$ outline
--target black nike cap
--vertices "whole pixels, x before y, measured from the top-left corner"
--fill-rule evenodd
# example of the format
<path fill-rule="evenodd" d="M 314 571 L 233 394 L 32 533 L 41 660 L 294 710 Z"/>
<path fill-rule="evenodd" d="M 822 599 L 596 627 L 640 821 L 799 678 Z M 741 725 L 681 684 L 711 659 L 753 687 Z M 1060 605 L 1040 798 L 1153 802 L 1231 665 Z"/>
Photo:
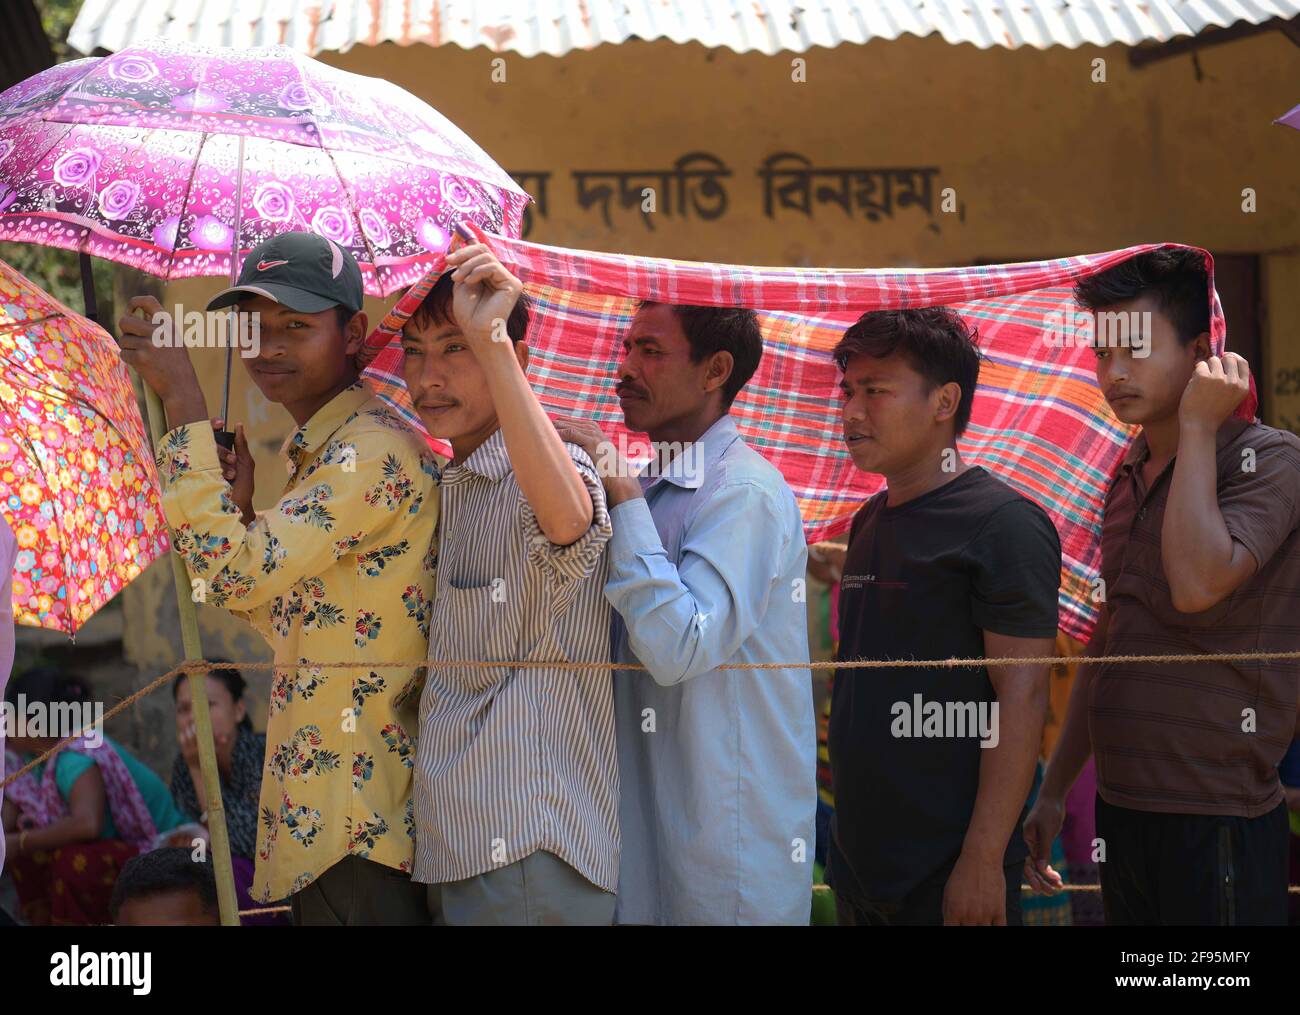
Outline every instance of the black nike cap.
<path fill-rule="evenodd" d="M 261 295 L 301 313 L 317 313 L 339 304 L 354 312 L 362 308 L 363 290 L 360 269 L 351 253 L 324 237 L 308 232 L 288 232 L 276 236 L 253 248 L 246 256 L 236 285 L 217 294 L 206 306 L 209 311 L 230 307 L 245 297 Z"/>

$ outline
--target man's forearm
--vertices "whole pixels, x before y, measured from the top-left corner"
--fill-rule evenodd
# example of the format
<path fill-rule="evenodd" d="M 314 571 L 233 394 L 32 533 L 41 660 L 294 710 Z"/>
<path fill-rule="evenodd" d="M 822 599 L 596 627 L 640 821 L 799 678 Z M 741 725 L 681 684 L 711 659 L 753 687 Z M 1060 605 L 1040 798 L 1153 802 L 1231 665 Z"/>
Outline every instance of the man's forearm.
<path fill-rule="evenodd" d="M 179 426 L 209 419 L 204 395 L 196 380 L 193 385 L 188 385 L 169 393 L 162 399 L 166 416 L 168 430 Z"/>
<path fill-rule="evenodd" d="M 49 850 L 73 843 L 94 841 L 102 831 L 103 820 L 101 816 L 97 821 L 93 815 L 71 814 L 42 827 L 28 830 L 23 837 L 24 853 L 29 854 L 35 850 Z"/>
<path fill-rule="evenodd" d="M 1046 767 L 1040 793 L 1051 798 L 1063 798 L 1073 784 L 1092 752 L 1088 722 L 1088 700 L 1091 683 L 1095 676 L 1095 667 L 1081 662 L 1077 670 L 1061 731 Z"/>
<path fill-rule="evenodd" d="M 1162 561 L 1176 607 L 1183 601 L 1204 608 L 1199 601 L 1217 591 L 1233 562 L 1234 544 L 1219 507 L 1217 488 L 1216 433 L 1204 425 L 1184 424 L 1180 430 L 1179 444 L 1162 526 L 1161 541 Z"/>
<path fill-rule="evenodd" d="M 1003 686 L 998 695 L 996 716 L 997 746 L 982 749 L 979 784 L 975 806 L 963 845 L 963 853 L 1000 862 L 1032 786 L 1034 769 L 1040 746 L 1047 704 L 1047 675 L 1044 667 L 1016 667 L 1029 672 L 1019 674 L 1012 687 Z"/>
<path fill-rule="evenodd" d="M 1045 769 L 1040 794 L 1056 798 L 1064 798 L 1092 753 L 1088 712 L 1091 685 L 1096 678 L 1097 667 L 1088 661 L 1105 654 L 1109 619 L 1108 609 L 1103 605 L 1099 618 L 1088 643 L 1080 656 L 1061 731 Z"/>
<path fill-rule="evenodd" d="M 516 479 L 544 534 L 556 545 L 568 545 L 580 538 L 591 526 L 594 510 L 589 493 L 554 427 L 531 389 L 510 343 L 487 340 L 477 354 L 483 367 Z"/>

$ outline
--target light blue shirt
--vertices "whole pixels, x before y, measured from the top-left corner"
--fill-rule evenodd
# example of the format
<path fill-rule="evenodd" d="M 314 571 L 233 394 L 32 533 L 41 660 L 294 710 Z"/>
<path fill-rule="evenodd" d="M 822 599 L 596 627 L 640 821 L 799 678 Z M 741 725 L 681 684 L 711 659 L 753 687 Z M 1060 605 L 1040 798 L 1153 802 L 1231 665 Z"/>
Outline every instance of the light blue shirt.
<path fill-rule="evenodd" d="M 617 670 L 614 689 L 620 784 L 621 856 L 615 922 L 643 924 L 808 924 L 810 913 L 816 801 L 816 743 L 810 672 L 806 667 L 764 671 L 716 670 L 721 663 L 808 661 L 805 596 L 806 546 L 797 502 L 780 473 L 740 438 L 731 416 L 724 416 L 703 435 L 698 469 L 672 469 L 653 481 L 643 480 L 644 496 L 613 507 L 607 596 L 614 608 L 614 660 L 643 663 L 650 672 Z"/>

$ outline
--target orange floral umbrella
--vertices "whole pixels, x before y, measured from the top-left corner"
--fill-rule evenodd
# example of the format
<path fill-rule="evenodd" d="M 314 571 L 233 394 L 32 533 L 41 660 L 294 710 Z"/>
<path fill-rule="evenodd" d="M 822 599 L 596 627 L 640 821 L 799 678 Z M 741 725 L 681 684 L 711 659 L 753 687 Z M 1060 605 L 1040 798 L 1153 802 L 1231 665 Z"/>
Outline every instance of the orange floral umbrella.
<path fill-rule="evenodd" d="M 64 306 L 0 260 L 0 512 L 15 533 L 19 550 L 13 577 L 13 610 L 17 623 L 66 631 L 70 636 L 143 569 L 170 549 L 161 509 L 159 483 L 128 372 L 109 333 Z"/>

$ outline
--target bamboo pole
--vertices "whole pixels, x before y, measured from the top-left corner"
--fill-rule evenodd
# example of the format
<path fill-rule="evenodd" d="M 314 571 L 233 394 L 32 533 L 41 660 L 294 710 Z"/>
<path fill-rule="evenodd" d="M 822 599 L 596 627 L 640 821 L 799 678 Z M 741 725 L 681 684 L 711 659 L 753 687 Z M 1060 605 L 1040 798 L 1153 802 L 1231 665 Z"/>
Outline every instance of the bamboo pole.
<path fill-rule="evenodd" d="M 211 842 L 211 855 L 216 880 L 219 912 L 222 926 L 239 926 L 239 920 L 231 857 L 208 701 L 206 693 L 206 674 L 201 671 L 190 671 L 188 675 L 200 765 L 208 811 L 208 826 Z M 180 556 L 173 551 L 170 555 L 173 571 L 183 648 L 187 661 L 203 661 L 201 641 L 188 573 Z M 165 431 L 164 411 L 160 398 L 144 384 L 147 412 L 152 444 L 156 448 Z"/>

